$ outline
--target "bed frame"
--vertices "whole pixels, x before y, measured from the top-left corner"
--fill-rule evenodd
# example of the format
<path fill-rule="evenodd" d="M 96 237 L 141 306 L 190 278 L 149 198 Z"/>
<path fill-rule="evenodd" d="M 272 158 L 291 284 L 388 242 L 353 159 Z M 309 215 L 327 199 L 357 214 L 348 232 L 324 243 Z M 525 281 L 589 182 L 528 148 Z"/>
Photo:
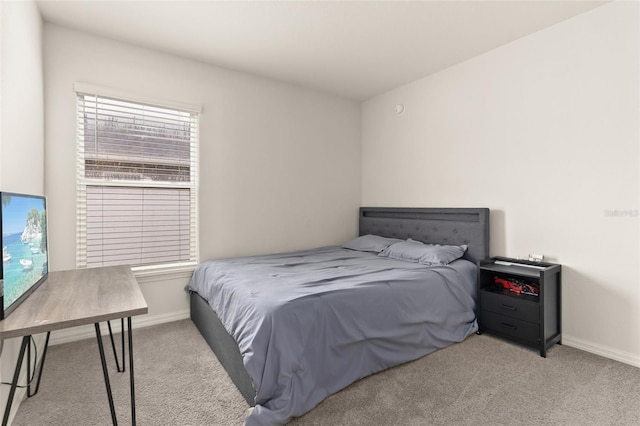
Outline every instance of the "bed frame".
<path fill-rule="evenodd" d="M 403 239 L 410 238 L 427 243 L 457 245 L 465 244 L 469 247 L 463 257 L 475 263 L 482 259 L 489 257 L 489 209 L 485 208 L 374 208 L 362 207 L 359 212 L 359 235 L 372 234 Z M 234 339 L 227 332 L 218 317 L 205 300 L 196 293 L 190 293 L 191 318 L 249 405 L 254 407 L 256 391 L 251 379 L 244 367 L 240 351 Z"/>

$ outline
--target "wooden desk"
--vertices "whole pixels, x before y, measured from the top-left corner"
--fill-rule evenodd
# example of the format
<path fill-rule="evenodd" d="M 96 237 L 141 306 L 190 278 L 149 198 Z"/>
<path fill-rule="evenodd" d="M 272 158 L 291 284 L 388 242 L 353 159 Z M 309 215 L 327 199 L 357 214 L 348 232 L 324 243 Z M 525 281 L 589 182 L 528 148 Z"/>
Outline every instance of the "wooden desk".
<path fill-rule="evenodd" d="M 103 346 L 99 323 L 104 321 L 108 322 L 110 334 L 118 371 L 124 372 L 124 318 L 127 318 L 132 425 L 136 425 L 135 408 L 135 398 L 131 317 L 148 313 L 148 308 L 137 282 L 128 266 L 116 266 L 55 272 L 50 272 L 46 281 L 5 319 L 0 322 L 0 339 L 23 337 L 19 355 L 3 420 L 3 426 L 7 423 L 26 349 L 30 353 L 30 339 L 33 334 L 47 333 L 36 390 L 39 385 L 47 349 L 50 332 L 65 328 L 90 324 L 94 324 L 113 424 L 117 423 Z M 115 319 L 122 319 L 122 370 L 119 368 L 110 322 Z M 30 383 L 27 396 L 33 396 L 30 392 Z"/>

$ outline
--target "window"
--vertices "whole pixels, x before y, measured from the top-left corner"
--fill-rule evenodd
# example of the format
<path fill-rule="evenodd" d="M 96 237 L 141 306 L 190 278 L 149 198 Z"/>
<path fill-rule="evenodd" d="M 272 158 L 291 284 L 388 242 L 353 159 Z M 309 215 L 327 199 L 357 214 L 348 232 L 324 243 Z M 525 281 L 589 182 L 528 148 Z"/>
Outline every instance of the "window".
<path fill-rule="evenodd" d="M 177 266 L 197 263 L 197 186 L 198 110 L 192 107 L 175 107 L 155 102 L 137 101 L 122 95 L 114 96 L 112 91 L 77 84 L 75 88 L 77 95 L 77 266 L 81 268 L 127 264 L 133 266 Z"/>

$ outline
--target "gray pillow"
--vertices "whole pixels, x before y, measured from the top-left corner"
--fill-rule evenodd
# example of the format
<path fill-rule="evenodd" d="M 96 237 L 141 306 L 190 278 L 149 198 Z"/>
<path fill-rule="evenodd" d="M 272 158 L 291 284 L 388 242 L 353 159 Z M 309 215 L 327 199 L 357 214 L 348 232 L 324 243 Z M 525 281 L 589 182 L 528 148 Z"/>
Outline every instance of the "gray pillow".
<path fill-rule="evenodd" d="M 419 259 L 419 263 L 432 266 L 433 265 L 446 265 L 460 258 L 462 258 L 467 249 L 467 245 L 453 246 L 455 245 L 428 245 L 423 256 Z"/>
<path fill-rule="evenodd" d="M 392 238 L 388 238 L 370 234 L 358 237 L 342 245 L 342 247 L 354 250 L 379 253 L 389 246 L 403 240 Z"/>
<path fill-rule="evenodd" d="M 403 260 L 417 263 L 424 253 L 425 244 L 412 240 L 406 240 L 391 245 L 385 248 L 379 255 L 383 257 L 387 257 L 392 259 Z"/>
<path fill-rule="evenodd" d="M 393 244 L 382 251 L 379 255 L 388 258 L 419 263 L 430 266 L 437 265 L 445 265 L 463 256 L 467 248 L 466 245 L 459 246 L 439 245 L 424 244 L 420 242 L 409 239 L 409 240 Z"/>

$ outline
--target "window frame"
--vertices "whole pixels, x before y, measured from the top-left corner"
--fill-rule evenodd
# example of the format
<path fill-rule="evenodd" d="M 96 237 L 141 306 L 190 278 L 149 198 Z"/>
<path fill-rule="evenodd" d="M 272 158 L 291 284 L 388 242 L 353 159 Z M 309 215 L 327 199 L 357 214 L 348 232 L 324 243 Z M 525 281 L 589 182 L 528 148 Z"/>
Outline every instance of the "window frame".
<path fill-rule="evenodd" d="M 192 143 L 190 163 L 190 182 L 161 182 L 134 180 L 118 180 L 89 178 L 85 177 L 85 163 L 83 131 L 84 123 L 79 119 L 76 124 L 76 264 L 76 268 L 87 268 L 86 191 L 87 186 L 145 188 L 185 188 L 190 190 L 190 260 L 134 266 L 130 267 L 137 277 L 150 277 L 158 275 L 166 275 L 181 276 L 191 273 L 199 262 L 199 183 L 198 179 L 199 173 L 200 120 L 201 108 L 194 105 L 157 99 L 148 97 L 132 95 L 125 92 L 103 87 L 80 83 L 75 83 L 74 88 L 76 100 L 76 117 L 80 115 L 84 96 L 92 96 L 106 98 L 143 105 L 171 109 L 192 114 L 195 118 L 195 135 L 192 135 Z"/>

